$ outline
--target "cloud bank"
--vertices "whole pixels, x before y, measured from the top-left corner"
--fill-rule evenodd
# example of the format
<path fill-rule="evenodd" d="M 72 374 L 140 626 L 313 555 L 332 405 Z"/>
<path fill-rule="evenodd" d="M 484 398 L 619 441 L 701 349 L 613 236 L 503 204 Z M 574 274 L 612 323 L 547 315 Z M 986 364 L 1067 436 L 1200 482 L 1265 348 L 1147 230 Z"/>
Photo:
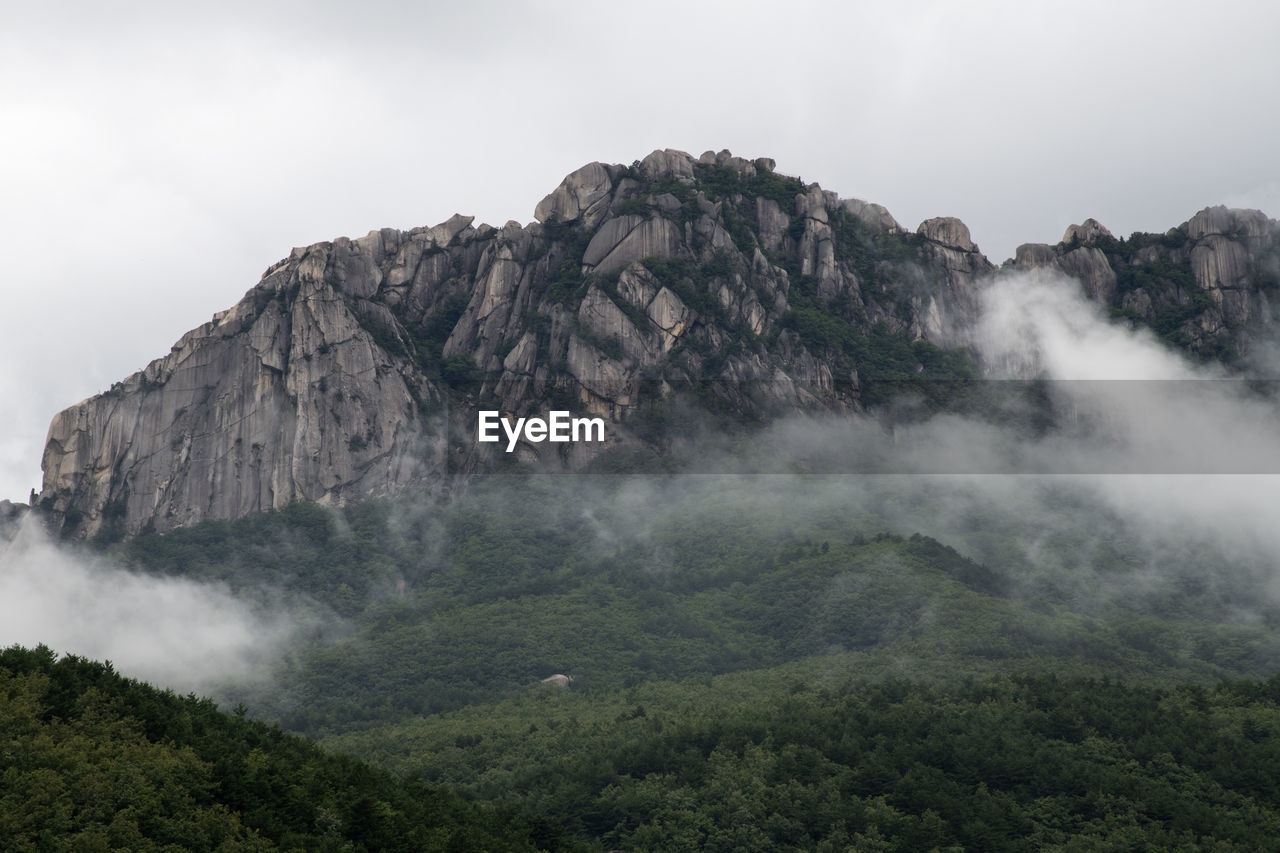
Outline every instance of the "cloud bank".
<path fill-rule="evenodd" d="M 34 517 L 28 514 L 10 541 L 0 541 L 0 646 L 45 644 L 58 652 L 111 661 L 119 673 L 183 692 L 210 692 L 227 683 L 246 683 L 265 675 L 299 628 L 296 616 L 263 611 L 232 595 L 226 587 L 177 578 L 149 576 L 124 570 L 105 559 L 54 544 Z"/>
<path fill-rule="evenodd" d="M 1189 363 L 1145 331 L 1111 322 L 1068 277 L 1016 273 L 999 275 L 988 284 L 967 332 L 998 392 L 1010 391 L 1011 403 L 998 411 L 924 416 L 908 405 L 912 417 L 793 417 L 774 423 L 747 441 L 707 442 L 696 455 L 703 477 L 636 478 L 597 502 L 608 510 L 592 510 L 590 520 L 605 550 L 647 546 L 667 523 L 738 524 L 745 518 L 820 538 L 842 530 L 853 536 L 885 531 L 933 536 L 1005 574 L 1015 592 L 1067 601 L 1085 609 L 1116 604 L 1164 607 L 1195 589 L 1197 614 L 1203 618 L 1256 620 L 1280 605 L 1280 430 L 1280 410 L 1270 387 L 1227 378 L 1219 367 Z M 1040 409 L 1022 410 L 1015 391 L 1035 389 Z"/>

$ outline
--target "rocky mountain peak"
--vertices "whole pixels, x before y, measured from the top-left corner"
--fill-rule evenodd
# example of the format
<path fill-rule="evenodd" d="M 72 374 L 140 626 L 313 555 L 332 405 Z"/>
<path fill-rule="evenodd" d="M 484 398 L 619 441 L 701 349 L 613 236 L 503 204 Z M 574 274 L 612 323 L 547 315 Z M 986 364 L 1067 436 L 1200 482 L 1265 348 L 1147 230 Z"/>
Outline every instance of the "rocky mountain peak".
<path fill-rule="evenodd" d="M 239 303 L 183 336 L 169 353 L 106 391 L 57 415 L 50 428 L 38 505 L 70 535 L 114 537 L 240 515 L 301 500 L 337 504 L 414 489 L 444 489 L 474 473 L 512 464 L 539 468 L 617 470 L 628 459 L 661 459 L 688 418 L 714 411 L 743 425 L 798 411 L 852 412 L 883 400 L 885 383 L 916 383 L 925 397 L 942 385 L 929 380 L 974 375 L 966 353 L 950 348 L 959 319 L 975 310 L 978 280 L 995 272 L 959 219 L 938 216 L 907 232 L 883 206 L 836 193 L 777 172 L 773 160 L 666 149 L 627 165 L 591 163 L 573 171 L 535 207 L 536 222 L 492 227 L 460 214 L 430 228 L 377 230 L 295 249 L 267 270 Z M 1118 241 L 1092 220 L 1068 230 L 1069 244 L 1019 247 L 1015 268 L 1051 265 L 1078 278 L 1092 297 L 1153 327 L 1172 320 L 1191 345 L 1236 338 L 1270 316 L 1270 288 L 1280 285 L 1275 223 L 1249 213 L 1210 208 L 1170 235 Z M 476 442 L 478 410 L 495 410 L 514 418 L 542 415 L 554 408 L 607 418 L 607 440 L 595 445 L 517 442 L 511 453 Z"/>
<path fill-rule="evenodd" d="M 299 499 L 335 504 L 415 488 L 435 488 L 493 462 L 473 439 L 475 410 L 480 403 L 519 416 L 558 406 L 606 416 L 612 425 L 607 448 L 520 446 L 515 456 L 529 464 L 579 467 L 610 451 L 660 450 L 663 437 L 645 425 L 684 388 L 719 388 L 720 404 L 750 420 L 788 409 L 855 409 L 878 366 L 916 375 L 919 348 L 944 343 L 943 331 L 971 298 L 973 280 L 991 269 L 958 219 L 929 220 L 915 236 L 904 231 L 885 208 L 777 173 L 774 160 L 707 151 L 698 157 L 667 148 L 629 165 L 590 163 L 570 173 L 535 209 L 535 223 L 491 227 L 459 214 L 431 228 L 383 229 L 294 249 L 234 306 L 181 338 L 169 354 L 100 395 L 58 414 L 50 427 L 39 504 L 74 535 L 127 535 L 267 509 Z"/>
<path fill-rule="evenodd" d="M 976 252 L 977 248 L 971 239 L 968 227 L 958 219 L 953 217 L 938 217 L 923 221 L 917 228 L 917 232 L 929 240 L 942 246 L 965 252 Z"/>
<path fill-rule="evenodd" d="M 1113 316 L 1151 328 L 1171 345 L 1189 351 L 1193 356 L 1233 363 L 1240 362 L 1267 333 L 1275 315 L 1274 301 L 1280 291 L 1280 224 L 1256 210 L 1239 210 L 1218 206 L 1203 209 L 1185 223 L 1162 234 L 1137 233 L 1120 240 L 1094 219 L 1068 227 L 1059 245 L 1025 244 L 1019 247 L 1011 266 L 1020 269 L 1052 268 L 1080 281 L 1087 293 L 1108 308 Z"/>
<path fill-rule="evenodd" d="M 541 201 L 535 209 L 535 219 L 546 224 L 565 224 L 579 222 L 589 226 L 597 223 L 606 209 L 608 201 L 613 189 L 613 182 L 608 167 L 598 162 L 592 162 L 569 174 L 555 190 Z"/>
<path fill-rule="evenodd" d="M 1267 240 L 1274 230 L 1274 223 L 1262 211 L 1249 209 L 1234 209 L 1219 205 L 1203 209 L 1179 228 L 1191 239 L 1196 240 L 1213 235 L 1248 240 Z"/>
<path fill-rule="evenodd" d="M 1101 238 L 1114 239 L 1114 235 L 1094 218 L 1087 218 L 1083 223 L 1070 225 L 1065 231 L 1061 242 L 1065 244 L 1080 243 L 1085 244 L 1093 242 Z"/>

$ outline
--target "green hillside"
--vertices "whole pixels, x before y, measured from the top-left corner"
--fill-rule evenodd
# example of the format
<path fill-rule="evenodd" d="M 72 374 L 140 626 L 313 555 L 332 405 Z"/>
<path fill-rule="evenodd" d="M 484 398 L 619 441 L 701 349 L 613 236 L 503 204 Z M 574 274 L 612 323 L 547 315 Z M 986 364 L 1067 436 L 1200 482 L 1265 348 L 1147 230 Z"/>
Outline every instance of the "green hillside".
<path fill-rule="evenodd" d="M 1269 849 L 1280 835 L 1280 795 L 1274 771 L 1280 758 L 1280 681 L 1240 683 L 1219 687 L 1137 688 L 1108 680 L 997 676 L 934 688 L 873 674 L 849 679 L 852 661 L 832 660 L 739 675 L 605 692 L 545 691 L 518 699 L 325 740 L 328 747 L 370 755 L 407 773 L 455 786 L 477 801 L 516 804 L 559 817 L 570 832 L 611 848 L 630 850 L 920 850 Z"/>
<path fill-rule="evenodd" d="M 1211 584 L 1198 568 L 1217 555 L 1188 545 L 1178 555 L 1183 574 L 1168 568 L 1159 583 L 1150 578 L 1151 553 L 1105 512 L 1077 506 L 1047 541 L 1031 521 L 974 518 L 975 534 L 958 543 L 983 563 L 931 538 L 888 532 L 930 512 L 928 498 L 896 486 L 871 502 L 865 482 L 846 494 L 847 483 L 761 478 L 668 479 L 558 478 L 521 480 L 497 477 L 450 504 L 367 502 L 336 513 L 311 505 L 129 541 L 118 554 L 134 567 L 227 581 L 249 597 L 286 590 L 333 610 L 341 632 L 322 632 L 293 655 L 266 692 L 233 694 L 286 728 L 315 736 L 515 696 L 555 673 L 571 675 L 579 689 L 606 689 L 770 667 L 833 653 L 860 653 L 871 666 L 894 660 L 916 672 L 983 673 L 1009 668 L 1119 677 L 1156 683 L 1270 676 L 1280 658 L 1273 613 L 1257 605 L 1260 581 L 1245 567 L 1225 567 Z M 1021 538 L 1035 534 L 1038 564 L 1029 561 Z M 1069 509 L 1063 495 L 1045 506 Z"/>
<path fill-rule="evenodd" d="M 1 835 L 6 850 L 431 850 L 614 849 L 637 850 L 911 850 L 1267 849 L 1280 834 L 1280 791 L 1273 771 L 1280 754 L 1280 679 L 1216 687 L 1139 688 L 1111 680 L 995 677 L 931 687 L 892 678 L 850 679 L 834 671 L 837 659 L 733 675 L 607 691 L 547 688 L 515 699 L 328 739 L 332 749 L 367 753 L 410 779 L 404 782 L 264 724 L 219 712 L 206 700 L 183 698 L 120 677 L 105 665 L 15 647 L 0 653 Z"/>
<path fill-rule="evenodd" d="M 222 695 L 264 719 L 395 772 L 415 785 L 444 786 L 485 815 L 536 814 L 544 841 L 555 834 L 597 850 L 1199 848 L 1260 849 L 1280 835 L 1276 784 L 1277 688 L 1277 615 L 1266 593 L 1267 566 L 1204 536 L 1152 535 L 1063 481 L 990 483 L 875 477 L 511 477 L 480 479 L 454 500 L 370 501 L 338 510 L 309 505 L 128 540 L 111 554 L 136 570 L 226 582 L 246 601 L 299 609 L 304 630 L 264 686 L 226 685 Z M 539 682 L 555 673 L 573 677 L 567 688 Z"/>
<path fill-rule="evenodd" d="M 438 788 L 406 783 L 358 761 L 324 752 L 308 741 L 264 723 L 220 712 L 210 700 L 178 696 L 120 676 L 108 665 L 71 657 L 59 659 L 49 650 L 12 647 L 0 653 L 0 847 L 7 851 L 322 851 L 530 850 L 554 843 L 555 829 L 545 822 L 525 823 L 513 814 L 467 804 Z"/>

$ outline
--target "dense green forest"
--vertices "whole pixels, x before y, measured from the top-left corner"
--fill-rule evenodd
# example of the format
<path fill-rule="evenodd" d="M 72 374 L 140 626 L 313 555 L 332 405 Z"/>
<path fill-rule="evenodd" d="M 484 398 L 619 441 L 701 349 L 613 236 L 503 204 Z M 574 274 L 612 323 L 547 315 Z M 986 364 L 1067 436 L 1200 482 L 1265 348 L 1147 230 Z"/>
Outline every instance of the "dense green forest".
<path fill-rule="evenodd" d="M 858 666 L 891 672 L 905 660 L 917 674 L 1040 669 L 1091 676 L 1115 671 L 1131 679 L 1166 682 L 1270 675 L 1280 654 L 1273 613 L 1258 607 L 1260 580 L 1241 567 L 1212 581 L 1195 567 L 1213 556 L 1188 547 L 1180 559 L 1191 573 L 1151 580 L 1146 546 L 1105 513 L 1081 506 L 1068 495 L 1047 495 L 1044 511 L 1065 514 L 1049 542 L 1037 531 L 1037 566 L 1019 546 L 1038 519 L 1009 520 L 999 507 L 966 506 L 963 519 L 976 560 L 932 538 L 897 533 L 936 511 L 928 495 L 911 495 L 896 479 L 873 501 L 864 482 L 847 495 L 848 481 L 795 478 L 536 478 L 494 477 L 453 503 L 366 502 L 337 512 L 304 503 L 231 523 L 216 522 L 127 542 L 118 553 L 131 566 L 229 582 L 251 597 L 258 590 L 285 590 L 330 611 L 339 627 L 284 660 L 269 692 L 231 696 L 288 728 L 315 736 L 504 698 L 559 672 L 572 676 L 578 688 L 607 689 L 769 667 L 817 656 L 854 652 Z"/>
<path fill-rule="evenodd" d="M 479 801 L 518 804 L 562 817 L 571 833 L 626 850 L 825 850 L 1266 849 L 1280 837 L 1280 793 L 1274 772 L 1280 757 L 1280 681 L 1166 689 L 1129 687 L 1111 680 L 995 677 L 941 688 L 890 679 L 813 681 L 817 671 L 791 667 L 780 671 L 608 692 L 549 692 L 330 740 L 331 747 L 367 753 L 402 771 L 458 787 Z"/>
<path fill-rule="evenodd" d="M 57 849 L 63 838 L 145 838 L 159 848 L 184 832 L 196 849 L 382 849 L 388 832 L 406 849 L 622 849 L 626 850 L 1264 848 L 1280 836 L 1280 791 L 1276 784 L 1280 648 L 1264 563 L 1202 536 L 1153 535 L 1066 481 L 837 477 L 506 477 L 477 478 L 464 495 L 360 503 L 340 510 L 308 505 L 123 541 L 98 556 L 142 572 L 224 583 L 250 605 L 292 613 L 301 627 L 262 681 L 219 685 L 217 700 L 246 714 L 222 714 L 207 700 L 163 694 L 82 660 L 55 662 L 47 651 L 5 653 L 6 748 L 6 829 L 30 849 Z M 81 803 L 125 761 L 139 768 L 137 809 L 120 827 Z M 274 774 L 250 791 L 244 784 L 263 764 Z M 556 673 L 573 678 L 564 687 L 542 681 Z"/>
<path fill-rule="evenodd" d="M 220 711 L 209 699 L 181 697 L 120 676 L 110 666 L 73 657 L 58 659 L 50 650 L 13 647 L 0 652 L 0 847 L 7 851 L 316 851 L 531 850 L 553 844 L 559 830 L 544 821 L 524 822 L 513 813 L 470 805 L 442 789 L 402 781 L 358 761 L 323 751 L 308 741 L 263 723 Z"/>
<path fill-rule="evenodd" d="M 1137 688 L 1114 681 L 1033 677 L 972 680 L 941 689 L 897 680 L 816 682 L 803 667 L 610 691 L 551 690 L 331 740 L 333 749 L 366 752 L 402 773 L 401 780 L 258 722 L 217 711 L 209 700 L 176 696 L 120 677 L 105 665 L 15 647 L 0 653 L 1 737 L 0 839 L 8 850 L 494 850 L 549 849 L 706 850 L 814 849 L 825 850 L 1266 849 L 1280 836 L 1280 790 L 1274 772 L 1280 751 L 1280 679 L 1217 687 Z"/>

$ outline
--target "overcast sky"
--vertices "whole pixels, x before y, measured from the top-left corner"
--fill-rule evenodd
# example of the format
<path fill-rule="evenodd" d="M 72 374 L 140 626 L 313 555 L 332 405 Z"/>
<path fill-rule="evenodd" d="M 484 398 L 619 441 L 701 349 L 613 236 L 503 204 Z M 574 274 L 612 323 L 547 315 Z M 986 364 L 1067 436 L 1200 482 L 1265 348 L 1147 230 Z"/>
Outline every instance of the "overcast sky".
<path fill-rule="evenodd" d="M 220 2 L 0 2 L 0 401 L 0 497 L 23 499 L 39 481 L 39 458 L 51 416 L 165 354 L 183 333 L 234 302 L 293 247 L 378 228 L 432 225 L 459 211 L 494 224 L 531 221 L 534 206 L 566 173 L 591 160 L 627 163 L 663 147 L 775 157 L 779 169 L 840 193 L 882 203 L 908 228 L 938 214 L 961 217 L 984 252 L 997 264 L 1023 242 L 1057 242 L 1066 226 L 1093 215 L 1117 233 L 1167 230 L 1209 204 L 1256 207 L 1280 217 L 1280 4 L 1269 2 L 1012 2 L 648 3 Z"/>

